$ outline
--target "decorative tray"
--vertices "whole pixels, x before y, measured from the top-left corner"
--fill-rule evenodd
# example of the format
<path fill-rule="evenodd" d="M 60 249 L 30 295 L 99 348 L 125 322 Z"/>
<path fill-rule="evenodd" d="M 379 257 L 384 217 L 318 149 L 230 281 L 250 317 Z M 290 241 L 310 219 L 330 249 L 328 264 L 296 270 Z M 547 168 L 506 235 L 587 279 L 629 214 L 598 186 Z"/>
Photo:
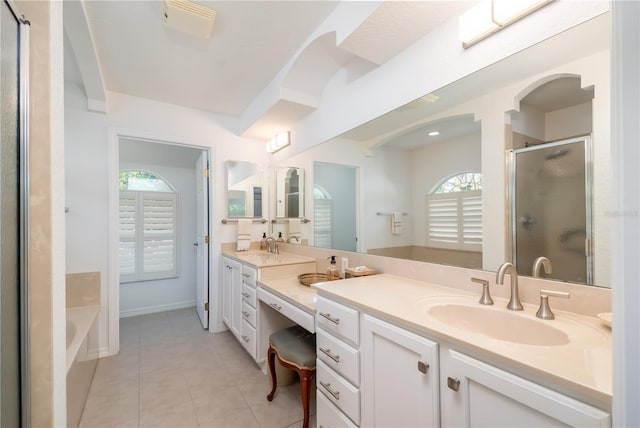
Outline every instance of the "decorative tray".
<path fill-rule="evenodd" d="M 298 279 L 301 284 L 306 286 L 310 286 L 312 284 L 327 281 L 328 279 L 326 273 L 306 273 L 298 275 Z"/>

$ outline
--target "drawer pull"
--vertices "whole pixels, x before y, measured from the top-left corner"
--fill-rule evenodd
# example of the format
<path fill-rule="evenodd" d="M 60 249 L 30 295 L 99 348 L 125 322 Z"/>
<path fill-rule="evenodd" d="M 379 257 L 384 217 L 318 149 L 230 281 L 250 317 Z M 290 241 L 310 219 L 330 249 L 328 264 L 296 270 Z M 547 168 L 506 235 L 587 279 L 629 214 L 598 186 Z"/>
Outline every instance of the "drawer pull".
<path fill-rule="evenodd" d="M 337 325 L 340 323 L 340 319 L 338 318 L 332 318 L 330 313 L 325 313 L 319 312 L 319 316 L 320 315 L 328 320 L 333 323 Z"/>
<path fill-rule="evenodd" d="M 251 276 L 249 274 L 245 273 L 243 273 L 242 276 L 246 277 L 244 278 L 248 278 Z"/>
<path fill-rule="evenodd" d="M 335 391 L 331 388 L 331 384 L 320 381 L 321 386 L 322 386 L 337 400 L 341 399 L 340 398 L 340 391 Z"/>
<path fill-rule="evenodd" d="M 250 340 L 247 336 L 243 335 L 241 336 L 244 341 L 248 343 Z"/>
<path fill-rule="evenodd" d="M 326 348 L 319 347 L 319 350 L 322 352 L 337 363 L 341 362 L 340 361 L 340 356 L 331 354 L 331 350 Z"/>
<path fill-rule="evenodd" d="M 244 292 L 242 293 L 241 293 L 243 297 L 248 298 L 250 297 L 250 294 L 245 292 Z"/>
<path fill-rule="evenodd" d="M 245 311 L 242 311 L 243 316 L 247 318 L 250 316 L 249 312 Z"/>
<path fill-rule="evenodd" d="M 421 373 L 425 374 L 427 373 L 429 368 L 429 364 L 421 361 L 418 361 L 418 369 Z"/>
<path fill-rule="evenodd" d="M 449 377 L 447 379 L 447 386 L 452 390 L 457 392 L 459 389 L 460 384 L 460 380 Z"/>
<path fill-rule="evenodd" d="M 269 307 L 270 306 L 273 308 L 278 311 L 281 311 L 282 308 L 283 307 L 275 303 L 269 303 Z"/>

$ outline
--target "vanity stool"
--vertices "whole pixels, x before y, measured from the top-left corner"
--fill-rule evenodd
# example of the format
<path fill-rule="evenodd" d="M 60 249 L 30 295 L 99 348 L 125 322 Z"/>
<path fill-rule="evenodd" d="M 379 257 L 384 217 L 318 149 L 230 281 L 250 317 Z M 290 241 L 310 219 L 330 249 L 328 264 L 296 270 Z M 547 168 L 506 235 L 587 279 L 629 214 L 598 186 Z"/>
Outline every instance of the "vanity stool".
<path fill-rule="evenodd" d="M 272 389 L 267 397 L 268 401 L 272 401 L 277 387 L 277 381 L 275 367 L 275 358 L 277 357 L 281 365 L 297 372 L 300 378 L 301 394 L 304 415 L 303 424 L 303 428 L 308 428 L 309 424 L 309 408 L 311 384 L 316 372 L 316 335 L 311 333 L 300 326 L 297 325 L 272 333 L 269 339 L 269 346 L 267 358 L 272 380 Z"/>

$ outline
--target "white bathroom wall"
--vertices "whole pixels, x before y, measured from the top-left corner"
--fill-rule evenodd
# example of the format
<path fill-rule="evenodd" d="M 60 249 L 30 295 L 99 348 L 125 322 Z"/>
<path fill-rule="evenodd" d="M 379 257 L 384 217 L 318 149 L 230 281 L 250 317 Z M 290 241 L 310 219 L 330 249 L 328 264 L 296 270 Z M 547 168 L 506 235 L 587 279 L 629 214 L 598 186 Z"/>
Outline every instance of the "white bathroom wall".
<path fill-rule="evenodd" d="M 582 104 L 550 112 L 545 115 L 545 141 L 552 141 L 569 137 L 591 134 L 592 126 L 592 107 L 591 103 L 584 103 Z"/>
<path fill-rule="evenodd" d="M 195 165 L 201 150 L 149 143 L 132 141 L 125 141 L 120 144 L 120 170 L 143 170 L 153 172 L 167 181 L 176 190 L 178 206 L 177 219 L 178 277 L 159 280 L 120 283 L 120 316 L 124 317 L 194 306 L 196 302 L 196 247 L 192 246 L 196 239 L 196 172 Z"/>

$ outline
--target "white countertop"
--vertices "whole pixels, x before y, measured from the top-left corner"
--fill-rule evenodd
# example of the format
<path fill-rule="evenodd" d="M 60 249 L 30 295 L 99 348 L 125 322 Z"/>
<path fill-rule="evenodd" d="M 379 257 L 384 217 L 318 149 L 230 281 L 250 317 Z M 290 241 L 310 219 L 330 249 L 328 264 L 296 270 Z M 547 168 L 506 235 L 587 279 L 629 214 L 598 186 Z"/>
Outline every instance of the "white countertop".
<path fill-rule="evenodd" d="M 279 266 L 312 262 L 315 262 L 315 259 L 290 253 L 282 252 L 278 254 L 269 253 L 265 251 L 251 251 L 223 251 L 223 255 L 234 258 L 241 262 L 250 264 L 258 268 Z"/>
<path fill-rule="evenodd" d="M 317 293 L 316 289 L 311 287 L 300 284 L 297 277 L 282 278 L 263 280 L 258 280 L 258 286 L 267 290 L 282 298 L 302 310 L 311 314 L 315 315 L 316 309 L 316 304 L 315 304 Z"/>
<path fill-rule="evenodd" d="M 571 339 L 567 344 L 555 346 L 544 346 L 528 345 L 499 340 L 483 334 L 453 327 L 429 315 L 424 302 L 429 300 L 443 303 L 474 299 L 478 299 L 480 295 L 424 282 L 391 275 L 382 274 L 339 281 L 327 282 L 314 285 L 319 294 L 344 303 L 419 333 L 448 342 L 468 352 L 488 358 L 495 363 L 502 363 L 520 373 L 531 376 L 557 389 L 586 397 L 610 407 L 612 392 L 612 354 L 611 331 L 602 325 L 598 319 L 555 310 L 556 320 L 540 321 L 569 332 Z M 534 319 L 537 306 L 525 305 L 525 309 L 517 315 Z M 506 307 L 506 301 L 494 298 L 496 307 L 491 310 L 499 310 Z"/>

